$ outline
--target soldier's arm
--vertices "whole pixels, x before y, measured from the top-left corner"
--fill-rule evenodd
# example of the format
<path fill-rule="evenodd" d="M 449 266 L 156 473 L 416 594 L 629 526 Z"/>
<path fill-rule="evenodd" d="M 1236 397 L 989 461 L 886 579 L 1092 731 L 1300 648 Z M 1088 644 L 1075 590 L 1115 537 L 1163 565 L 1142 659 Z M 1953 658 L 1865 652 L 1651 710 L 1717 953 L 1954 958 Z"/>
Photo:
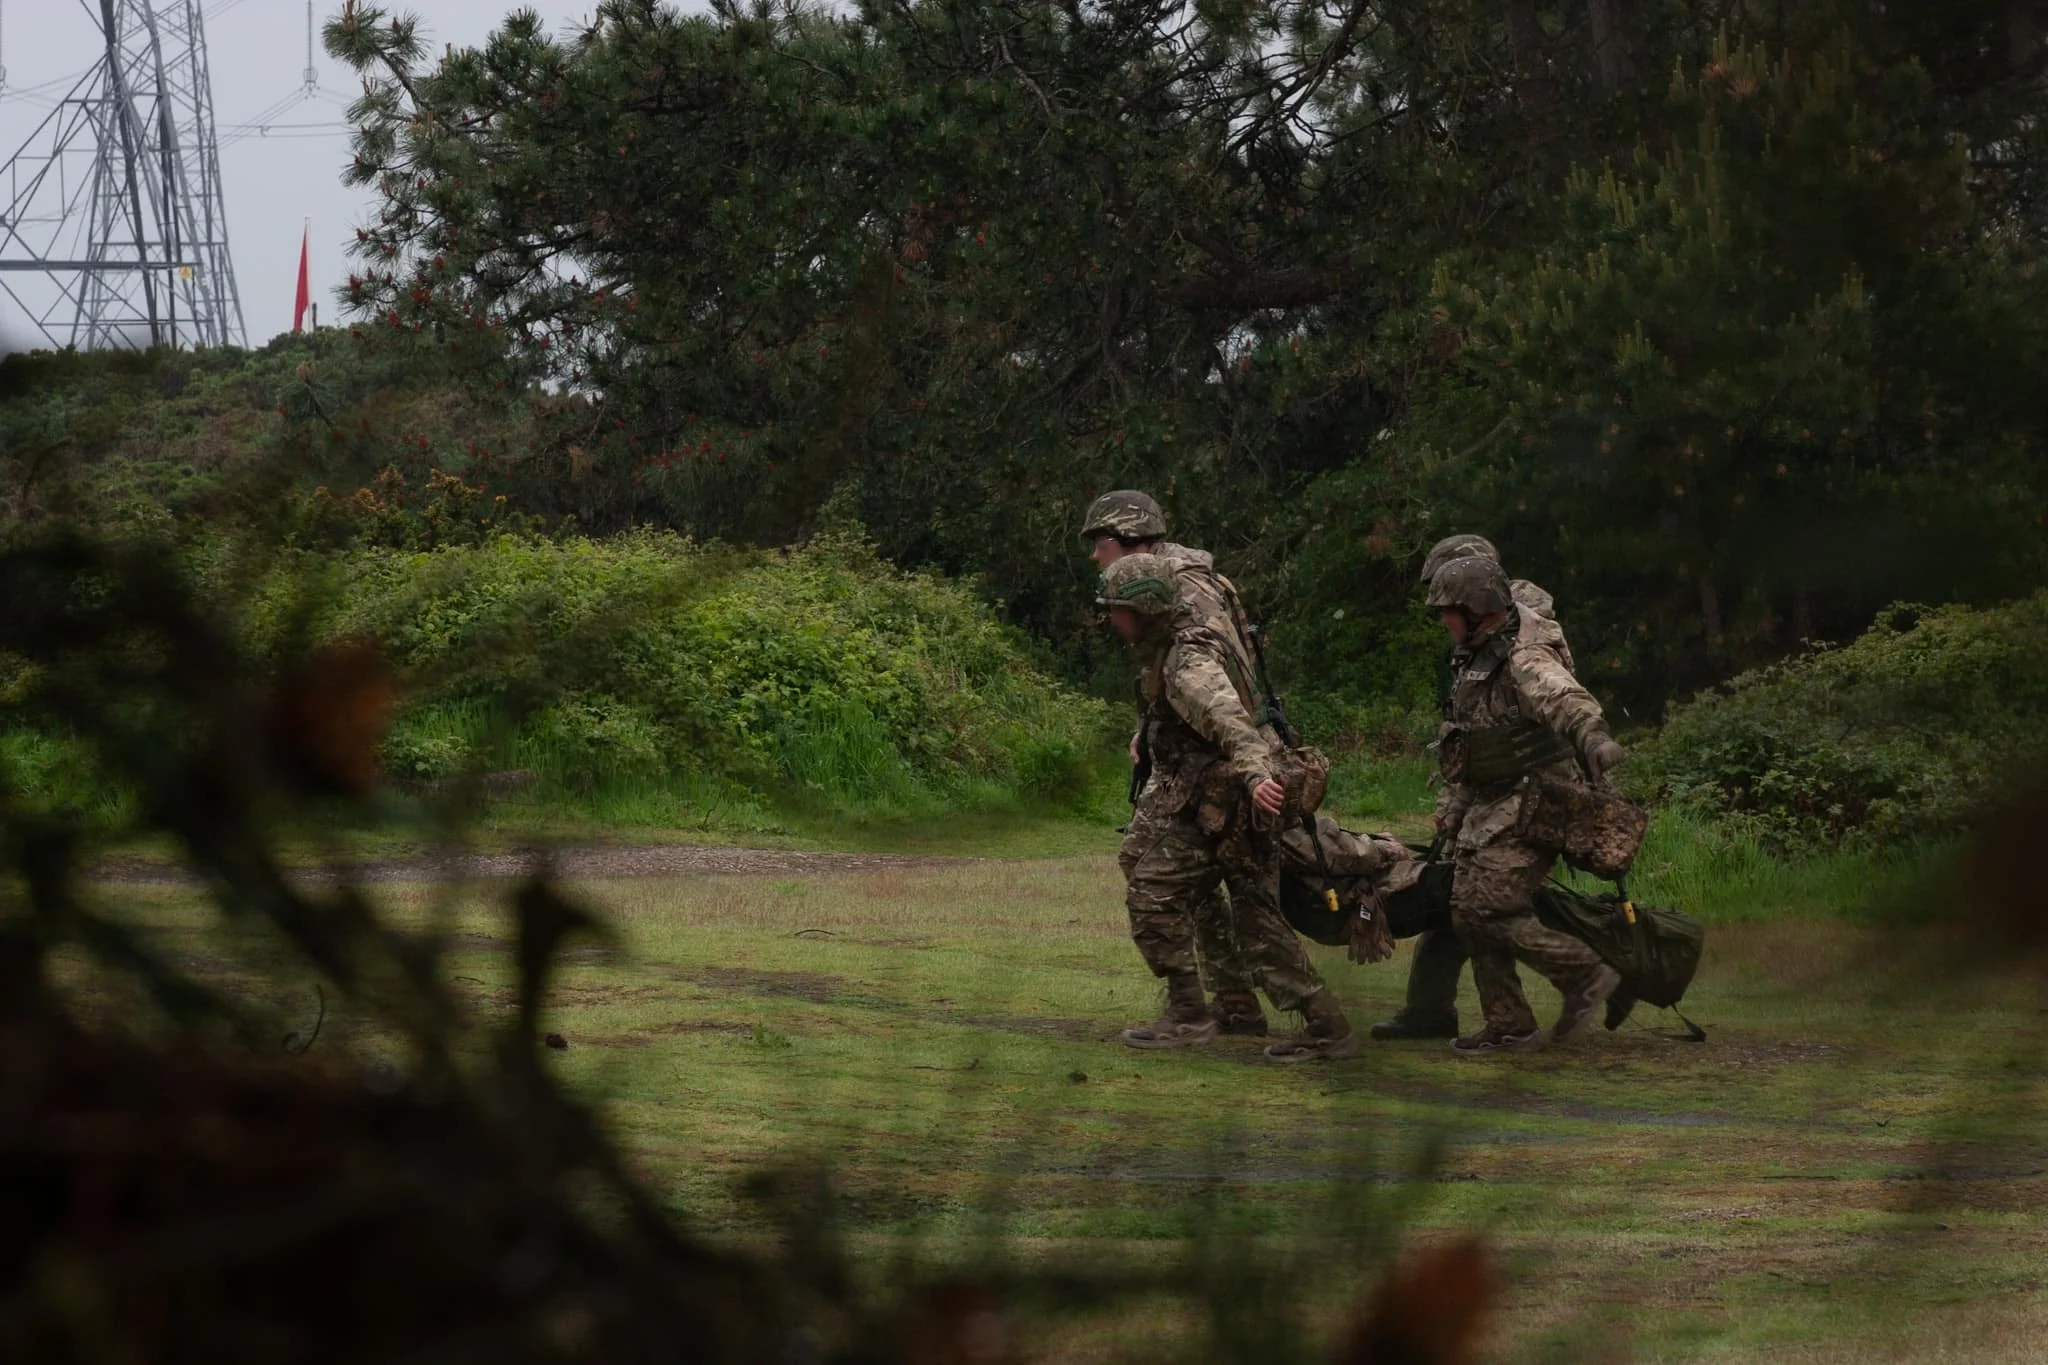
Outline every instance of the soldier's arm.
<path fill-rule="evenodd" d="M 1463 784 L 1445 781 L 1441 786 L 1437 796 L 1434 814 L 1434 828 L 1438 834 L 1447 834 L 1454 832 L 1461 824 L 1470 802 L 1469 791 Z"/>
<path fill-rule="evenodd" d="M 1221 664 L 1202 652 L 1176 649 L 1168 662 L 1165 679 L 1166 697 L 1172 708 L 1199 734 L 1223 750 L 1234 772 L 1251 788 L 1274 777 L 1272 745 L 1258 729 Z"/>
<path fill-rule="evenodd" d="M 1524 716 L 1570 739 L 1582 754 L 1609 737 L 1601 706 L 1566 667 L 1556 649 L 1548 645 L 1520 646 L 1511 652 L 1507 662 Z"/>
<path fill-rule="evenodd" d="M 1470 802 L 1470 792 L 1463 784 L 1446 777 L 1439 782 L 1434 808 L 1434 828 L 1439 835 L 1456 831 Z M 1436 748 L 1441 759 L 1443 746 L 1451 742 L 1457 728 L 1446 720 L 1440 727 Z"/>

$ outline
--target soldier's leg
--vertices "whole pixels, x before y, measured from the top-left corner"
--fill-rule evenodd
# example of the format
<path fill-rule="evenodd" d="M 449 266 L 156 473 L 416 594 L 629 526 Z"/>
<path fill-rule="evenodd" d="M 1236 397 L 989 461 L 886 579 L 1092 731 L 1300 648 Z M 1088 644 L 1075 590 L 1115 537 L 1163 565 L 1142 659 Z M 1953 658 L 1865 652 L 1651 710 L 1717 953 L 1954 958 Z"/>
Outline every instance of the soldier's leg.
<path fill-rule="evenodd" d="M 1208 1041 L 1217 1031 L 1202 990 L 1195 945 L 1194 909 L 1213 893 L 1222 876 L 1205 840 L 1190 822 L 1177 817 L 1141 817 L 1133 820 L 1118 858 L 1126 876 L 1126 901 L 1135 944 L 1150 970 L 1167 984 L 1167 1009 L 1156 1023 L 1125 1030 L 1125 1042 L 1142 1047 L 1177 1047 Z"/>
<path fill-rule="evenodd" d="M 1404 1005 L 1392 1018 L 1372 1026 L 1370 1033 L 1374 1039 L 1450 1038 L 1457 1035 L 1456 993 L 1459 979 L 1469 955 L 1455 930 L 1447 924 L 1427 929 L 1415 939 Z"/>
<path fill-rule="evenodd" d="M 1225 864 L 1233 926 L 1238 944 L 1258 985 L 1277 1009 L 1298 1011 L 1304 1009 L 1308 1000 L 1326 988 L 1298 938 L 1279 909 L 1277 865 L 1226 857 Z"/>
<path fill-rule="evenodd" d="M 1470 954 L 1484 1025 L 1481 1035 L 1459 1041 L 1476 1049 L 1483 1045 L 1532 1044 L 1538 1037 L 1538 1023 L 1524 996 L 1516 967 L 1512 922 L 1520 917 L 1536 882 L 1547 873 L 1547 863 L 1532 862 L 1526 850 L 1511 844 L 1495 844 L 1489 847 L 1458 850 L 1452 892 L 1452 923 Z"/>
<path fill-rule="evenodd" d="M 1255 982 L 1238 943 L 1231 918 L 1232 911 L 1224 887 L 1220 885 L 1198 905 L 1194 915 L 1196 942 L 1203 980 L 1213 998 L 1212 1011 L 1222 1033 L 1263 1037 L 1268 1026 L 1255 991 Z"/>
<path fill-rule="evenodd" d="M 1349 1056 L 1357 1050 L 1360 1041 L 1279 909 L 1278 864 L 1262 840 L 1243 838 L 1228 841 L 1218 850 L 1229 887 L 1236 938 L 1261 989 L 1278 1009 L 1299 1011 L 1305 1020 L 1302 1033 L 1266 1048 L 1268 1059 L 1288 1062 Z"/>
<path fill-rule="evenodd" d="M 1618 987 L 1621 979 L 1586 943 L 1543 925 L 1532 910 L 1500 922 L 1500 929 L 1516 960 L 1530 965 L 1550 981 L 1564 998 L 1560 1014 L 1551 1032 L 1551 1042 L 1560 1042 L 1577 1033 Z"/>
<path fill-rule="evenodd" d="M 1567 998 L 1567 1018 L 1571 1017 L 1574 1002 L 1594 993 L 1608 974 L 1597 955 L 1583 943 L 1543 926 L 1534 914 L 1532 897 L 1554 863 L 1554 854 L 1503 839 L 1476 849 L 1459 850 L 1452 896 L 1454 923 L 1472 953 L 1474 976 L 1486 1025 L 1483 1036 L 1494 1044 L 1534 1040 L 1538 1025 L 1523 993 L 1515 965 L 1525 961 L 1551 980 Z"/>

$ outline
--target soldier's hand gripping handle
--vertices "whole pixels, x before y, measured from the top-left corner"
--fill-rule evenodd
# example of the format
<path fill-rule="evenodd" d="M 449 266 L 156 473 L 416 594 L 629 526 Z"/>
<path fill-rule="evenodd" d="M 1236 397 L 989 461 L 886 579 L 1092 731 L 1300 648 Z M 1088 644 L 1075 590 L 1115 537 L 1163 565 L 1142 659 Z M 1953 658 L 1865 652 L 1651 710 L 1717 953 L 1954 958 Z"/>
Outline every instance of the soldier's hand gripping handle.
<path fill-rule="evenodd" d="M 1582 760 L 1589 778 L 1596 784 L 1606 784 L 1610 774 L 1626 757 L 1625 751 L 1603 727 L 1587 731 L 1583 741 Z"/>
<path fill-rule="evenodd" d="M 1286 789 L 1282 784 L 1271 778 L 1265 778 L 1253 790 L 1252 797 L 1255 807 L 1269 815 L 1279 815 L 1284 808 L 1286 799 Z"/>

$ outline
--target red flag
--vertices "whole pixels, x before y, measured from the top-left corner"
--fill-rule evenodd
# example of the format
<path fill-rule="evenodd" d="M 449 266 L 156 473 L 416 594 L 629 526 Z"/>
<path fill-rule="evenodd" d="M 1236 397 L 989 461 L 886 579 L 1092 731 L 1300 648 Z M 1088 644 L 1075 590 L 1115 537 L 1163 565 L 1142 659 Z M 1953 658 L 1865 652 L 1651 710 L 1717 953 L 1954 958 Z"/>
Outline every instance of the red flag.
<path fill-rule="evenodd" d="M 298 274 L 293 327 L 294 332 L 302 331 L 304 318 L 310 302 L 309 275 L 309 247 L 310 227 L 308 223 L 302 242 L 302 250 Z"/>

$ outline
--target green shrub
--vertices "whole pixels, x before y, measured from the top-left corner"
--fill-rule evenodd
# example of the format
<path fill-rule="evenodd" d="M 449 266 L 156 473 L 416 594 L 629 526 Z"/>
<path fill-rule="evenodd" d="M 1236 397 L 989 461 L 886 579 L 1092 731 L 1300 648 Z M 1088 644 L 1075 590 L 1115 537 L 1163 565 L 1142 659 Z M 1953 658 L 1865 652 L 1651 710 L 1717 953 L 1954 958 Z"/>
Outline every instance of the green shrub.
<path fill-rule="evenodd" d="M 2048 593 L 2039 593 L 1995 609 L 1892 607 L 1859 640 L 1747 674 L 1673 709 L 1660 733 L 1639 747 L 1627 771 L 1632 786 L 1750 833 L 1772 847 L 1878 845 L 1956 831 L 1987 792 L 2019 764 L 2040 753 L 2048 719 Z"/>
<path fill-rule="evenodd" d="M 134 816 L 137 807 L 134 791 L 109 779 L 90 746 L 69 735 L 49 735 L 19 728 L 0 731 L 0 791 L 21 802 L 14 814 L 41 817 L 64 811 L 90 829 L 114 828 Z"/>
<path fill-rule="evenodd" d="M 548 788 L 567 793 L 704 778 L 836 809 L 889 812 L 1004 799 L 1071 808 L 1086 803 L 1094 756 L 1108 740 L 1108 707 L 1049 682 L 1020 639 L 965 587 L 935 576 L 895 572 L 856 539 L 825 539 L 802 551 L 748 555 L 653 532 L 602 540 L 498 540 L 415 553 L 365 549 L 337 560 L 321 633 L 371 635 L 383 641 L 412 682 L 414 701 L 393 731 L 385 757 L 397 777 L 435 779 L 488 763 L 532 769 Z M 265 609 L 284 616 L 282 592 Z"/>

